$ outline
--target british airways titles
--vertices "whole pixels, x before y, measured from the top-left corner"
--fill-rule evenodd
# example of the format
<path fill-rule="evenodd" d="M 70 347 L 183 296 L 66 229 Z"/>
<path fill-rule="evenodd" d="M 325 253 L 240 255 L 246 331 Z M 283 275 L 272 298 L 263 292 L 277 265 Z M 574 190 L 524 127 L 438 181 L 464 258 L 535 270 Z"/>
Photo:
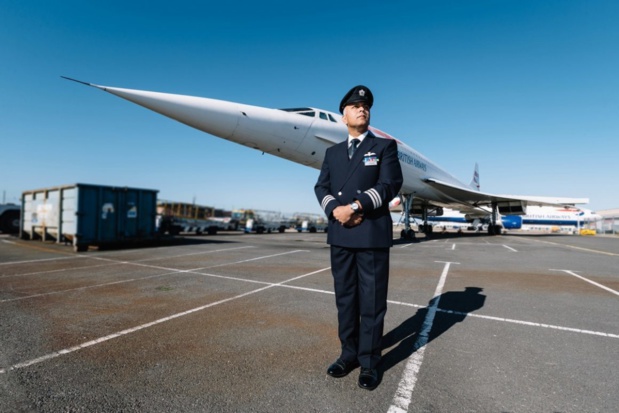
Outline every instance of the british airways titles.
<path fill-rule="evenodd" d="M 424 171 L 424 173 L 427 169 L 427 167 L 426 163 L 421 161 L 414 157 L 399 150 L 398 151 L 398 159 L 403 162 L 413 166 Z"/>

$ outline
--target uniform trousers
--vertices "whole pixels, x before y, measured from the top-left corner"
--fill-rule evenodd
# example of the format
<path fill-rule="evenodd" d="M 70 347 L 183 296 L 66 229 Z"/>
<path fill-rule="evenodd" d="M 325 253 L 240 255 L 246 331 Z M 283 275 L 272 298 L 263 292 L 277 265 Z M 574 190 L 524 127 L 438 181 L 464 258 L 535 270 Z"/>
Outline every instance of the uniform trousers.
<path fill-rule="evenodd" d="M 387 309 L 387 296 L 389 272 L 389 248 L 349 248 L 331 245 L 331 261 L 338 316 L 338 334 L 342 346 L 341 359 L 347 362 L 357 360 L 362 368 L 376 368 L 381 358 L 381 342 L 383 334 L 384 320 Z"/>

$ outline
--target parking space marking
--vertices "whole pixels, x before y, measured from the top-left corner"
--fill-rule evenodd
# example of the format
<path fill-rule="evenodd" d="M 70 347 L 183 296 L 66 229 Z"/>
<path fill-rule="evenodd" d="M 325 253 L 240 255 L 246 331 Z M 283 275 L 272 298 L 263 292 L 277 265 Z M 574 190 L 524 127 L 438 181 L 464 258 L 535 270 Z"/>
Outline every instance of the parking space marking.
<path fill-rule="evenodd" d="M 133 261 L 134 262 L 141 262 L 157 260 L 166 259 L 178 258 L 191 256 L 196 255 L 201 255 L 222 252 L 232 251 L 236 250 L 252 248 L 257 248 L 254 246 L 243 246 L 239 247 L 229 248 L 224 249 L 195 252 L 170 256 L 162 256 L 142 259 Z"/>
<path fill-rule="evenodd" d="M 271 288 L 328 270 L 331 267 L 327 267 L 283 281 L 279 283 L 273 283 L 257 289 L 231 297 L 198 307 L 144 324 L 102 337 L 68 348 L 53 352 L 43 356 L 23 362 L 15 364 L 9 367 L 0 369 L 0 374 L 4 374 L 11 371 L 23 368 L 78 351 L 79 350 L 89 347 L 126 335 L 157 325 L 181 317 L 191 314 L 222 304 L 248 296 Z"/>
<path fill-rule="evenodd" d="M 85 256 L 80 256 L 77 255 L 73 256 L 67 256 L 44 259 L 22 261 L 4 262 L 0 263 L 0 266 L 7 265 L 29 264 L 50 261 L 62 260 L 80 258 L 85 258 Z"/>
<path fill-rule="evenodd" d="M 234 277 L 222 276 L 211 274 L 205 274 L 197 271 L 206 269 L 261 259 L 300 252 L 306 252 L 303 250 L 294 250 L 283 253 L 253 258 L 248 260 L 244 260 L 215 266 L 198 268 L 186 270 L 177 269 L 173 268 L 156 266 L 127 261 L 119 261 L 111 258 L 95 257 L 91 258 L 108 262 L 110 264 L 82 267 L 62 269 L 36 273 L 30 273 L 36 275 L 44 273 L 57 272 L 63 272 L 77 269 L 92 268 L 110 265 L 126 264 L 168 271 L 167 273 L 157 275 L 111 282 L 64 290 L 54 291 L 9 299 L 0 300 L 1 303 L 28 299 L 74 291 L 83 290 L 112 285 L 149 279 L 152 278 L 182 273 L 189 273 L 199 275 L 204 275 L 231 280 L 268 285 L 273 284 L 269 282 L 259 281 Z M 218 250 L 218 252 L 230 250 Z"/>
<path fill-rule="evenodd" d="M 494 321 L 498 321 L 513 324 L 523 325 L 533 327 L 538 327 L 576 333 L 590 335 L 619 339 L 619 335 L 597 331 L 579 329 L 575 328 L 528 321 L 478 314 L 471 312 L 467 313 L 439 308 L 437 308 L 436 312 L 460 316 L 465 316 L 468 318 L 477 318 Z M 334 295 L 333 291 L 324 290 L 290 285 L 282 285 L 279 287 L 307 291 L 325 294 Z M 422 305 L 392 300 L 388 300 L 389 304 L 416 308 L 419 309 L 426 309 L 428 305 Z"/>
<path fill-rule="evenodd" d="M 137 278 L 116 281 L 81 287 L 63 290 L 52 291 L 44 293 L 40 293 L 36 294 L 8 299 L 4 299 L 0 300 L 0 303 L 10 302 L 23 300 L 47 296 L 58 294 L 66 293 L 75 291 L 79 291 L 102 287 L 125 283 L 145 280 L 164 276 L 169 275 L 177 274 L 179 272 L 167 272 L 167 273 Z"/>
<path fill-rule="evenodd" d="M 549 244 L 558 246 L 563 247 L 574 249 L 600 254 L 612 256 L 619 256 L 619 254 L 603 251 L 586 248 L 574 246 L 566 244 L 556 243 L 548 241 L 541 240 L 528 238 L 522 238 L 525 240 L 533 242 L 537 242 Z"/>
<path fill-rule="evenodd" d="M 579 329 L 554 325 L 526 321 L 492 316 L 476 314 L 471 312 L 467 313 L 449 310 L 439 309 L 436 311 L 443 313 L 461 316 L 470 317 L 503 322 L 528 326 L 545 328 L 590 335 L 619 339 L 619 335 L 616 334 L 600 332 L 596 331 Z"/>
<path fill-rule="evenodd" d="M 591 284 L 610 292 L 615 295 L 619 296 L 619 292 L 618 292 L 603 285 L 588 279 L 582 276 L 581 276 L 570 270 L 554 269 L 550 269 L 550 271 L 553 271 L 564 272 Z"/>
<path fill-rule="evenodd" d="M 150 259 L 126 261 L 85 256 L 76 256 L 9 263 L 0 263 L 0 265 L 38 262 L 71 258 L 88 258 L 105 260 L 113 264 L 127 264 L 171 271 L 164 274 L 73 289 L 78 290 L 169 275 L 188 273 L 263 285 L 254 290 L 212 303 L 118 332 L 84 343 L 4 368 L 0 368 L 0 374 L 6 374 L 14 370 L 24 368 L 120 337 L 187 315 L 276 287 L 295 289 L 303 291 L 334 295 L 332 291 L 296 286 L 287 283 L 328 270 L 330 267 L 325 268 L 278 283 L 274 283 L 198 272 L 205 269 L 237 264 L 304 251 L 305 250 L 294 250 L 225 264 L 186 270 L 163 267 L 139 263 Z M 389 413 L 400 413 L 408 411 L 424 357 L 425 348 L 428 343 L 428 336 L 431 331 L 436 312 L 513 324 L 528 327 L 548 329 L 615 339 L 619 339 L 619 335 L 601 332 L 506 318 L 472 313 L 464 313 L 439 308 L 439 301 L 445 282 L 450 263 L 445 263 L 438 285 L 434 297 L 427 306 L 389 300 L 390 304 L 421 308 L 427 308 L 427 313 L 414 346 L 414 350 L 405 365 L 401 379 L 389 409 Z M 618 292 L 581 276 L 570 270 L 550 270 L 564 272 L 619 296 Z M 162 258 L 172 259 L 184 256 L 227 251 L 218 250 L 185 254 L 174 257 L 159 257 L 151 260 Z M 22 297 L 10 300 L 0 300 L 1 302 L 32 298 L 46 294 L 37 294 L 29 297 Z M 575 247 L 569 247 L 611 255 L 619 255 Z M 515 252 L 519 251 L 505 245 L 502 246 Z M 65 290 L 47 294 L 54 294 L 71 291 Z M 410 243 L 399 248 L 406 248 L 414 243 Z M 53 270 L 44 272 L 57 272 L 66 270 Z M 455 242 L 450 249 L 455 250 Z M 231 248 L 231 249 L 250 248 L 254 247 Z"/>
<path fill-rule="evenodd" d="M 249 262 L 269 258 L 301 252 L 309 252 L 306 250 L 294 250 L 292 251 L 287 251 L 287 252 L 270 255 L 258 257 L 253 258 L 234 262 L 230 263 L 220 264 L 212 266 L 205 267 L 193 270 L 195 271 L 203 269 L 207 269 L 214 268 L 231 265 Z"/>
<path fill-rule="evenodd" d="M 30 273 L 8 274 L 4 275 L 0 275 L 0 278 L 15 277 L 38 275 L 54 273 L 59 272 L 64 272 L 82 269 L 89 269 L 108 266 L 121 264 L 121 262 L 114 262 L 106 264 L 94 265 L 76 267 L 62 268 L 60 269 L 44 271 L 39 271 Z"/>
<path fill-rule="evenodd" d="M 429 334 L 432 328 L 437 309 L 450 266 L 458 263 L 445 262 L 445 264 L 426 315 L 420 332 L 413 349 L 413 354 L 409 357 L 404 369 L 401 380 L 394 396 L 390 407 L 387 413 L 400 413 L 407 412 L 412 399 L 412 394 L 417 381 L 417 377 L 423 361 L 426 345 L 429 339 Z"/>

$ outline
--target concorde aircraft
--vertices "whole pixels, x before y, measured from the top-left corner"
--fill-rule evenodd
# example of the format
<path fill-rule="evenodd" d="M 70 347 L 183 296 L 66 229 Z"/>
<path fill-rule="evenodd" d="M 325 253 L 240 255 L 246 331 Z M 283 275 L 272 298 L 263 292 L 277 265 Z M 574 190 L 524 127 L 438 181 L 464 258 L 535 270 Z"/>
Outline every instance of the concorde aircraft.
<path fill-rule="evenodd" d="M 251 148 L 318 169 L 320 169 L 326 148 L 347 139 L 347 129 L 341 119 L 341 115 L 325 110 L 307 107 L 284 109 L 273 109 L 220 100 L 182 95 L 103 86 L 61 76 L 66 79 L 100 89 L 207 133 Z M 528 205 L 571 205 L 588 203 L 588 198 L 573 198 L 501 195 L 482 192 L 476 184 L 466 185 L 414 149 L 379 129 L 369 127 L 377 137 L 396 140 L 398 147 L 398 155 L 402 168 L 404 181 L 399 198 L 392 201 L 391 205 L 401 204 L 405 213 L 403 237 L 414 238 L 414 234 L 410 226 L 410 213 L 420 213 L 425 221 L 429 210 L 440 214 L 441 208 L 450 208 L 466 214 L 490 215 L 489 234 L 501 233 L 502 225 L 498 215 L 523 215 Z"/>

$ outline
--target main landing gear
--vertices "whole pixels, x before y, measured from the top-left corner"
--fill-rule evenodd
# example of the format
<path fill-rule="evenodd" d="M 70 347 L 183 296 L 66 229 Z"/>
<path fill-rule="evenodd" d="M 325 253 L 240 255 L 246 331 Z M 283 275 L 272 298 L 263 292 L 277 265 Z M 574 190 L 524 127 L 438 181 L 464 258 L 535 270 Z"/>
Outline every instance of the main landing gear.
<path fill-rule="evenodd" d="M 414 196 L 414 194 L 402 194 L 401 197 L 403 201 L 404 217 L 404 229 L 402 230 L 400 235 L 402 239 L 410 241 L 415 241 L 415 231 L 411 228 L 410 219 L 410 213 Z"/>

